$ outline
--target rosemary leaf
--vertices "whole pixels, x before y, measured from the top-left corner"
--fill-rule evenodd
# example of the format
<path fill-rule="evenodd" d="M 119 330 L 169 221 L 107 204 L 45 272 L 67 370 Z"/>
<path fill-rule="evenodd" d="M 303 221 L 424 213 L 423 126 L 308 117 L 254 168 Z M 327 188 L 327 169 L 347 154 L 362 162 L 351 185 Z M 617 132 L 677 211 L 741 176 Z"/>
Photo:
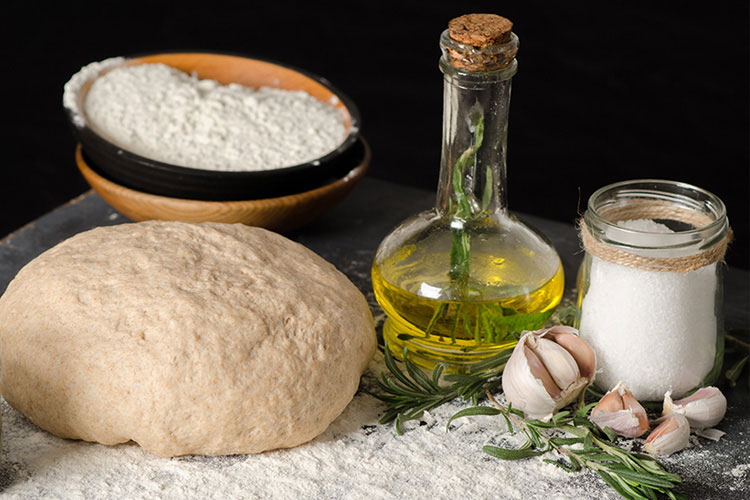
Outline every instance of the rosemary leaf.
<path fill-rule="evenodd" d="M 582 467 L 578 461 L 571 460 L 570 464 L 564 462 L 560 460 L 543 459 L 543 463 L 544 462 L 554 465 L 568 472 L 576 472 L 581 471 Z"/>
<path fill-rule="evenodd" d="M 617 475 L 627 480 L 657 488 L 670 488 L 673 486 L 673 482 L 668 480 L 662 479 L 656 475 L 636 472 L 630 470 L 622 467 L 612 467 L 611 470 L 617 473 Z"/>
<path fill-rule="evenodd" d="M 423 373 L 420 369 L 410 363 L 405 365 L 408 373 L 412 380 L 416 383 L 426 391 L 436 391 L 439 389 L 436 383 L 435 383 Z"/>
<path fill-rule="evenodd" d="M 545 454 L 548 450 L 535 450 L 527 449 L 523 450 L 515 449 L 507 449 L 489 445 L 486 445 L 482 448 L 484 452 L 496 458 L 507 460 L 518 460 Z"/>
<path fill-rule="evenodd" d="M 387 368 L 394 377 L 406 387 L 412 389 L 417 393 L 421 393 L 420 387 L 415 383 L 403 374 L 401 370 L 396 365 L 392 354 L 387 346 L 384 352 L 385 363 Z M 404 348 L 404 355 L 405 357 L 408 349 Z"/>
<path fill-rule="evenodd" d="M 457 304 L 456 310 L 451 330 L 451 343 L 455 344 L 456 340 L 456 331 L 458 323 L 459 313 L 460 307 L 461 309 L 461 304 Z"/>
<path fill-rule="evenodd" d="M 725 372 L 725 376 L 727 379 L 731 387 L 735 387 L 738 379 L 748 361 L 748 356 L 745 356 L 738 361 L 729 369 Z"/>
<path fill-rule="evenodd" d="M 552 423 L 556 426 L 558 425 L 561 420 L 562 419 L 568 416 L 571 413 L 567 410 L 565 410 L 559 412 L 554 415 L 552 419 Z"/>
<path fill-rule="evenodd" d="M 473 336 L 473 333 L 471 329 L 471 322 L 467 308 L 468 307 L 463 307 L 462 310 L 462 317 L 464 329 L 466 330 L 468 336 L 471 337 Z"/>
<path fill-rule="evenodd" d="M 441 376 L 443 372 L 445 367 L 442 363 L 438 363 L 433 370 L 432 379 L 434 386 L 437 387 Z"/>
<path fill-rule="evenodd" d="M 470 416 L 485 415 L 489 415 L 493 416 L 498 415 L 503 412 L 497 408 L 489 406 L 475 406 L 460 411 L 455 414 L 447 421 L 446 426 L 446 430 L 448 430 L 451 423 L 455 420 L 459 418 Z"/>
<path fill-rule="evenodd" d="M 495 182 L 492 168 L 488 165 L 486 168 L 485 178 L 485 182 L 482 199 L 482 211 L 486 212 L 492 200 L 492 195 L 494 191 L 494 186 Z"/>
<path fill-rule="evenodd" d="M 583 443 L 583 438 L 577 437 L 569 438 L 558 437 L 550 439 L 554 445 L 565 446 Z"/>
<path fill-rule="evenodd" d="M 630 500 L 642 498 L 640 495 L 636 497 L 633 496 L 627 491 L 622 488 L 618 481 L 616 481 L 613 477 L 602 470 L 595 471 L 602 477 L 604 481 L 618 493 L 625 498 Z"/>
<path fill-rule="evenodd" d="M 443 312 L 447 304 L 445 303 L 440 303 L 440 304 L 433 314 L 425 330 L 425 335 L 429 335 L 438 319 Z"/>
<path fill-rule="evenodd" d="M 609 439 L 611 441 L 615 441 L 616 439 L 616 433 L 608 426 L 603 429 L 603 431 Z"/>
<path fill-rule="evenodd" d="M 475 127 L 474 138 L 475 140 L 474 149 L 478 151 L 483 143 L 484 131 L 484 120 L 482 116 L 479 116 L 476 123 Z"/>
<path fill-rule="evenodd" d="M 583 418 L 585 418 L 589 413 L 597 404 L 597 402 L 594 402 L 579 408 L 576 412 L 576 417 Z"/>
<path fill-rule="evenodd" d="M 481 313 L 480 314 L 481 308 L 479 307 L 476 308 L 474 327 L 474 338 L 475 344 L 479 345 L 482 341 L 480 335 Z"/>

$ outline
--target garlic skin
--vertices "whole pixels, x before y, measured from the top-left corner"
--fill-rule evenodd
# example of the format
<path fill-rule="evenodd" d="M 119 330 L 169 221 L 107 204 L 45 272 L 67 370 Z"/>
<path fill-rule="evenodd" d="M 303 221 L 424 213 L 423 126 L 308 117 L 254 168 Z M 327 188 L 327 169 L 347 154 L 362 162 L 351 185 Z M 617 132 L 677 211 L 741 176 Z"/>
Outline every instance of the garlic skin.
<path fill-rule="evenodd" d="M 655 456 L 666 456 L 683 449 L 689 445 L 690 427 L 689 423 L 685 417 L 678 413 L 673 413 L 669 415 L 661 418 L 661 422 L 649 435 L 643 447 L 644 451 Z"/>
<path fill-rule="evenodd" d="M 649 429 L 648 417 L 645 410 L 635 398 L 632 393 L 621 381 L 607 393 L 592 410 L 589 419 L 602 429 L 609 427 L 618 435 L 631 438 L 639 437 Z"/>
<path fill-rule="evenodd" d="M 680 413 L 686 417 L 689 423 L 691 428 L 700 430 L 712 427 L 719 423 L 723 418 L 726 412 L 727 406 L 727 401 L 725 397 L 717 387 L 704 387 L 687 397 L 676 401 L 672 401 L 670 392 L 665 393 L 662 415 L 668 415 L 676 413 Z"/>
<path fill-rule="evenodd" d="M 579 338 L 576 328 L 562 326 L 555 326 L 548 329 L 526 332 L 521 336 L 510 357 L 503 372 L 502 383 L 503 391 L 513 408 L 523 411 L 527 417 L 548 421 L 554 412 L 570 403 L 594 380 L 596 367 L 595 354 L 587 342 Z"/>

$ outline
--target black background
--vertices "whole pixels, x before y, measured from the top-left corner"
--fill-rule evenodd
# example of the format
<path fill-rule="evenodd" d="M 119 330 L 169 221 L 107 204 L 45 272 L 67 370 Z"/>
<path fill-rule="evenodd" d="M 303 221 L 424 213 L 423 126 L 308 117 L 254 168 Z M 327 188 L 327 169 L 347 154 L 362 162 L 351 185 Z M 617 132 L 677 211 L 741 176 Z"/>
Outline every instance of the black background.
<path fill-rule="evenodd" d="M 438 67 L 438 36 L 452 17 L 471 12 L 494 12 L 510 18 L 521 41 L 518 73 L 514 79 L 509 131 L 508 184 L 510 209 L 573 223 L 592 191 L 611 182 L 640 178 L 660 178 L 688 182 L 712 191 L 724 200 L 737 238 L 726 258 L 731 265 L 748 268 L 749 163 L 748 92 L 748 7 L 746 1 L 684 2 L 357 2 L 326 4 L 311 2 L 209 2 L 133 2 L 65 3 L 13 2 L 3 7 L 4 32 L 14 34 L 5 44 L 3 91 L 5 163 L 0 174 L 0 235 L 6 234 L 88 189 L 73 162 L 74 142 L 61 105 L 63 84 L 83 65 L 109 57 L 155 51 L 186 49 L 228 51 L 287 63 L 326 77 L 356 102 L 363 118 L 363 133 L 373 148 L 372 176 L 434 190 L 437 182 L 441 139 L 442 79 Z"/>

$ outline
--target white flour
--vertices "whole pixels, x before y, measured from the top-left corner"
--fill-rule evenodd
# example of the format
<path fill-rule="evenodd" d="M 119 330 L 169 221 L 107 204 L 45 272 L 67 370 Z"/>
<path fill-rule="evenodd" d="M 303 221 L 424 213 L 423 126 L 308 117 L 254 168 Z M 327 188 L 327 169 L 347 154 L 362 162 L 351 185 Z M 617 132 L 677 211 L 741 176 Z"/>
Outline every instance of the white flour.
<path fill-rule="evenodd" d="M 344 141 L 347 132 L 343 113 L 330 104 L 318 100 L 303 91 L 290 91 L 265 87 L 253 89 L 236 84 L 222 85 L 213 80 L 203 80 L 162 64 L 145 64 L 136 66 L 117 67 L 94 80 L 83 104 L 83 114 L 92 129 L 121 148 L 151 159 L 191 168 L 226 171 L 255 171 L 282 168 L 314 160 L 332 151 Z M 64 103 L 67 108 L 75 107 L 75 98 L 70 96 L 81 86 L 75 82 L 84 78 L 80 74 L 97 74 L 104 61 L 94 68 L 89 65 L 71 79 L 70 88 L 66 87 Z"/>
<path fill-rule="evenodd" d="M 89 80 L 93 79 L 101 72 L 109 68 L 123 64 L 126 60 L 121 57 L 115 57 L 88 64 L 81 69 L 64 85 L 63 102 L 64 107 L 72 114 L 74 124 L 79 127 L 84 127 L 86 123 L 82 115 L 78 105 L 78 93 L 84 84 Z"/>

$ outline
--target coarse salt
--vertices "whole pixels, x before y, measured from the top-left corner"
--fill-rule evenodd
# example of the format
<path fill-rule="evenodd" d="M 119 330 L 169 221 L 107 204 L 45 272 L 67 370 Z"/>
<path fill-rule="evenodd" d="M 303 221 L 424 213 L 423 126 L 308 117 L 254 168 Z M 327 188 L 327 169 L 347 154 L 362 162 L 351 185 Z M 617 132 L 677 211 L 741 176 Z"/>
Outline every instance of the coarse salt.
<path fill-rule="evenodd" d="M 591 344 L 597 354 L 597 385 L 606 390 L 623 380 L 638 400 L 660 401 L 669 389 L 678 397 L 698 384 L 713 368 L 716 349 L 717 323 L 715 308 L 717 277 L 716 263 L 688 272 L 670 272 L 652 271 L 628 267 L 590 256 L 589 287 L 582 301 L 579 330 L 581 336 Z M 623 227 L 657 234 L 672 233 L 670 229 L 649 219 L 617 223 Z"/>
<path fill-rule="evenodd" d="M 303 91 L 292 91 L 266 87 L 255 89 L 236 84 L 222 85 L 214 80 L 198 78 L 163 64 L 143 64 L 135 66 L 117 66 L 94 80 L 83 102 L 83 110 L 76 109 L 75 95 L 80 86 L 74 83 L 93 72 L 83 68 L 66 86 L 64 104 L 100 135 L 123 149 L 154 160 L 190 168 L 221 171 L 253 171 L 277 169 L 312 161 L 331 152 L 343 143 L 347 133 L 346 120 L 343 112 L 329 103 L 320 101 Z"/>

